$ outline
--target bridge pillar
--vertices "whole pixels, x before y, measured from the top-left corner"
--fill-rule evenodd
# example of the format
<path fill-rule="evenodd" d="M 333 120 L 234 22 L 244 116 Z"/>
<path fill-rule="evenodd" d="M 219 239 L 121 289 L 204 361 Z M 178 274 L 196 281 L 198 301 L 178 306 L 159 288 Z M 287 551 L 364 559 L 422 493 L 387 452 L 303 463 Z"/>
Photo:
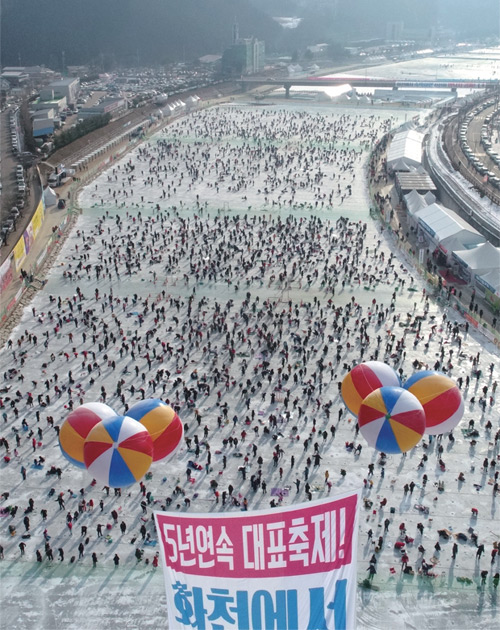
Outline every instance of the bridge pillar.
<path fill-rule="evenodd" d="M 290 98 L 290 89 L 291 85 L 289 84 L 284 84 L 285 92 L 285 98 L 288 99 Z"/>

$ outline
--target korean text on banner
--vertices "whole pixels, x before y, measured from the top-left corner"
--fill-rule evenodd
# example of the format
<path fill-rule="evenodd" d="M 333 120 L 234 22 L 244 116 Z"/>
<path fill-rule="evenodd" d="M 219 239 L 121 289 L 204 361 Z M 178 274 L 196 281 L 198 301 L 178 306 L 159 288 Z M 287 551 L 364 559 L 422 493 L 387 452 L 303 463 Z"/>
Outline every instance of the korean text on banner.
<path fill-rule="evenodd" d="M 44 206 L 41 200 L 38 205 L 37 209 L 32 218 L 31 222 L 33 237 L 36 238 L 41 227 L 44 217 Z"/>
<path fill-rule="evenodd" d="M 25 249 L 26 255 L 30 252 L 34 239 L 33 231 L 31 222 L 30 222 L 23 234 L 23 236 L 25 243 Z"/>
<path fill-rule="evenodd" d="M 219 514 L 206 514 L 155 512 L 165 580 L 169 626 L 176 629 L 219 630 L 300 630 L 311 629 L 352 630 L 355 626 L 357 518 L 360 495 L 354 492 L 311 503 L 263 511 Z"/>
<path fill-rule="evenodd" d="M 26 253 L 24 236 L 21 236 L 15 246 L 13 250 L 14 261 L 15 265 L 16 272 L 19 270 L 26 257 Z"/>
<path fill-rule="evenodd" d="M 13 276 L 12 265 L 12 260 L 13 256 L 11 253 L 0 267 L 0 293 L 6 290 L 12 280 Z"/>

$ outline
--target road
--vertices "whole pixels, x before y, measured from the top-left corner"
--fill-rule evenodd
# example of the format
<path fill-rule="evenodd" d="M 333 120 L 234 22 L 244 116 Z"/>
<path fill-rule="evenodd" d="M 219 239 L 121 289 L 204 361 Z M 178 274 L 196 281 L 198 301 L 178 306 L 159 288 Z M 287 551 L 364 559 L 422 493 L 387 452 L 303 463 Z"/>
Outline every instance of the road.
<path fill-rule="evenodd" d="M 38 273 L 40 269 L 36 266 L 43 252 L 49 253 L 42 265 L 50 265 L 65 238 L 64 229 L 60 234 L 58 229 L 67 214 L 67 210 L 59 210 L 55 205 L 47 210 L 40 233 L 31 248 L 22 267 L 29 272 Z M 122 142 L 110 148 L 89 164 L 77 183 L 70 179 L 66 185 L 56 189 L 57 194 L 63 199 L 75 198 L 79 187 L 93 178 L 104 162 L 114 156 L 121 155 L 131 149 L 126 135 Z M 227 102 L 236 88 L 233 84 L 225 84 L 187 92 L 181 97 L 185 98 L 195 92 L 207 103 Z M 98 130 L 63 149 L 52 157 L 55 165 L 66 159 L 67 164 L 73 163 L 75 156 L 83 150 L 86 156 L 91 150 L 88 143 L 89 136 L 97 135 L 103 130 Z M 7 338 L 12 327 L 17 321 L 22 306 L 28 303 L 36 290 L 30 287 L 19 303 L 19 307 L 8 312 L 0 330 L 0 336 L 3 340 Z M 9 236 L 9 246 L 0 249 L 0 264 L 4 261 L 23 232 L 32 215 L 35 208 L 31 208 L 31 212 L 25 212 L 25 227 L 18 226 L 18 230 Z M 21 288 L 21 277 L 15 277 L 13 281 L 2 295 L 0 313 L 8 306 Z M 122 133 L 124 121 L 131 118 L 125 117 L 116 122 L 119 126 L 115 133 L 94 139 L 95 146 L 102 146 Z M 132 120 L 147 120 L 146 111 L 152 112 L 159 109 L 155 106 L 133 110 Z M 45 167 L 46 171 L 51 170 L 51 164 L 40 164 Z M 126 128 L 132 129 L 134 124 L 129 124 Z M 67 150 L 72 148 L 73 154 Z M 40 198 L 36 194 L 31 197 Z M 65 157 L 61 153 L 65 150 Z"/>
<path fill-rule="evenodd" d="M 7 108 L 1 115 L 0 122 L 1 170 L 2 193 L 1 198 L 0 225 L 9 217 L 12 207 L 17 206 L 20 212 L 20 217 L 16 220 L 14 231 L 7 235 L 7 243 L 1 245 L 0 254 L 0 265 L 5 260 L 12 250 L 14 245 L 26 228 L 36 208 L 41 192 L 35 169 L 31 167 L 24 169 L 24 177 L 26 185 L 26 194 L 24 198 L 24 207 L 20 207 L 18 196 L 16 174 L 16 166 L 22 163 L 19 158 L 12 150 L 10 123 L 10 115 L 14 108 Z M 21 135 L 18 124 L 18 137 Z"/>
<path fill-rule="evenodd" d="M 48 173 L 61 163 L 69 167 L 74 163 L 105 145 L 128 129 L 148 120 L 150 116 L 158 111 L 158 106 L 152 103 L 143 107 L 131 110 L 116 120 L 111 121 L 106 127 L 97 130 L 64 147 L 52 154 L 46 162 L 42 162 L 39 166 L 43 184 Z M 1 218 L 7 218 L 11 208 L 15 204 L 17 189 L 15 183 L 15 167 L 19 163 L 11 150 L 9 117 L 11 112 L 9 107 L 1 116 L 1 145 L 4 149 L 2 153 L 2 179 L 3 189 Z M 25 207 L 13 233 L 8 235 L 7 244 L 0 248 L 0 265 L 11 252 L 13 247 L 26 228 L 36 208 L 36 203 L 39 198 L 36 187 L 40 188 L 40 184 L 36 181 L 34 168 L 31 172 L 26 174 L 25 179 L 30 182 L 30 193 L 27 199 Z M 176 95 L 174 99 L 184 99 L 193 94 L 197 94 L 204 100 L 217 98 L 221 94 L 226 95 L 237 90 L 236 84 L 228 83 L 195 90 L 190 90 L 182 94 Z M 101 94 L 96 91 L 89 105 L 98 99 Z"/>
<path fill-rule="evenodd" d="M 483 181 L 483 176 L 474 169 L 472 165 L 469 165 L 468 161 L 460 146 L 458 129 L 460 124 L 461 116 L 455 116 L 446 127 L 443 138 L 445 149 L 454 167 L 472 184 L 481 192 L 482 192 L 498 205 L 500 205 L 500 192 L 491 184 Z M 485 118 L 493 112 L 494 106 L 486 109 L 475 117 L 468 126 L 467 137 L 468 144 L 483 162 L 487 168 L 500 177 L 500 170 L 496 164 L 486 154 L 480 142 L 480 138 L 481 128 Z M 489 94 L 486 98 L 492 98 Z"/>
<path fill-rule="evenodd" d="M 496 103 L 482 111 L 476 116 L 472 120 L 468 126 L 467 135 L 467 141 L 472 150 L 483 163 L 487 169 L 487 170 L 492 172 L 498 177 L 500 177 L 500 169 L 496 163 L 492 160 L 486 152 L 484 147 L 481 143 L 481 131 L 486 118 L 492 114 L 497 108 Z M 500 198 L 500 194 L 498 190 L 489 183 L 487 188 L 491 188 Z M 483 176 L 479 175 L 482 181 Z"/>
<path fill-rule="evenodd" d="M 17 191 L 15 170 L 16 166 L 19 162 L 12 150 L 10 116 L 15 111 L 13 107 L 9 107 L 5 111 L 1 113 L 0 122 L 1 172 L 2 193 L 1 198 L 1 217 L 3 221 L 9 213 L 12 206 L 15 205 Z"/>

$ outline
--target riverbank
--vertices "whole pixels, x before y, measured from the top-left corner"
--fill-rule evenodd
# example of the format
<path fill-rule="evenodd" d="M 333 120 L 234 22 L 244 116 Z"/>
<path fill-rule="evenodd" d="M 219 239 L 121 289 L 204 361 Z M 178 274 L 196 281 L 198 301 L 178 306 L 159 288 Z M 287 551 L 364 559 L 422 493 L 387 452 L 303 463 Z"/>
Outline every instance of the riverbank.
<path fill-rule="evenodd" d="M 156 536 L 150 517 L 154 509 L 237 514 L 245 497 L 250 509 L 267 508 L 281 493 L 283 505 L 322 498 L 338 490 L 363 488 L 358 550 L 358 579 L 362 584 L 372 555 L 377 557 L 376 590 L 358 589 L 358 626 L 377 629 L 381 617 L 392 630 L 411 623 L 432 626 L 445 608 L 456 627 L 490 628 L 494 615 L 492 575 L 481 590 L 479 570 L 490 569 L 490 551 L 496 543 L 492 460 L 498 460 L 498 403 L 493 390 L 500 368 L 494 349 L 460 320 L 455 334 L 452 310 L 435 302 L 380 222 L 370 220 L 370 201 L 365 178 L 370 146 L 405 119 L 401 113 L 370 109 L 354 111 L 282 103 L 262 109 L 240 104 L 223 105 L 177 121 L 115 162 L 79 194 L 80 214 L 39 292 L 12 334 L 12 347 L 0 351 L 6 391 L 4 431 L 11 459 L 0 463 L 7 503 L 20 507 L 14 518 L 0 522 L 5 619 L 28 619 L 43 628 L 92 628 L 98 615 L 121 627 L 161 622 L 161 578 L 152 568 Z M 356 431 L 355 419 L 346 411 L 337 386 L 351 365 L 370 359 L 384 360 L 406 379 L 417 367 L 437 366 L 463 382 L 465 417 L 453 440 L 424 439 L 407 456 L 391 455 L 383 462 Z M 121 414 L 143 394 L 147 397 L 162 397 L 178 408 L 188 439 L 171 461 L 154 464 L 146 483 L 150 504 L 136 485 L 116 496 L 61 457 L 55 428 L 68 414 L 69 406 L 100 399 Z M 435 549 L 442 528 L 467 536 L 453 562 L 450 541 Z M 401 573 L 401 553 L 396 549 L 403 522 L 409 539 L 406 548 L 414 576 Z M 23 511 L 31 497 L 35 503 L 24 557 L 18 546 L 25 528 Z M 64 561 L 43 557 L 45 528 L 53 550 L 63 549 Z M 470 526 L 487 551 L 477 563 L 477 548 L 469 536 Z M 46 496 L 63 492 L 64 510 Z M 109 525 L 109 538 L 98 536 L 97 525 Z M 95 616 L 86 614 L 82 601 L 93 601 Z M 276 466 L 272 457 L 278 444 L 284 453 Z M 45 473 L 60 466 L 62 478 Z M 8 537 L 7 524 L 16 526 L 16 535 Z M 91 553 L 97 554 L 98 568 L 92 569 Z M 80 510 L 82 498 L 94 508 Z M 30 464 L 42 455 L 42 468 Z M 468 435 L 471 420 L 478 435 Z M 47 505 L 47 522 L 39 510 Z M 227 499 L 230 485 L 236 501 Z M 412 495 L 403 489 L 414 482 Z M 151 596 L 159 603 L 152 611 Z"/>

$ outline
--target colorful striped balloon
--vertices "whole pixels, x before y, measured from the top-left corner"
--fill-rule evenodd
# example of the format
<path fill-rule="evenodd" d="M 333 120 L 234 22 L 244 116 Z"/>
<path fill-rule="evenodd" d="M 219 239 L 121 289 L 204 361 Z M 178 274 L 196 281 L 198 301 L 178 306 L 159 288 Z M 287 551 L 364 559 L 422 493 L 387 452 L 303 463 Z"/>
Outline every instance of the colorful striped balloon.
<path fill-rule="evenodd" d="M 157 461 L 169 455 L 173 454 L 180 443 L 182 439 L 184 430 L 183 425 L 179 417 L 174 410 L 160 399 L 145 399 L 137 403 L 127 411 L 127 416 L 133 418 L 142 424 L 148 431 L 153 441 L 154 452 L 153 453 L 153 461 Z"/>
<path fill-rule="evenodd" d="M 422 406 L 416 397 L 408 391 L 400 387 L 393 387 L 389 386 L 375 390 L 364 399 L 359 409 L 358 420 L 361 433 L 371 447 L 386 453 L 403 453 L 414 447 L 420 440 L 425 430 L 425 414 Z"/>
<path fill-rule="evenodd" d="M 88 435 L 84 447 L 84 462 L 90 474 L 104 484 L 111 487 L 126 487 L 141 479 L 149 469 L 153 459 L 153 445 L 152 440 L 146 428 L 132 418 L 125 416 L 116 416 L 102 421 L 93 428 Z"/>
<path fill-rule="evenodd" d="M 457 426 L 464 414 L 464 403 L 462 395 L 456 383 L 450 378 L 442 373 L 434 371 L 420 371 L 411 376 L 404 384 L 404 388 L 412 393 L 422 404 L 426 417 L 426 427 L 425 434 L 436 435 L 450 432 Z"/>
<path fill-rule="evenodd" d="M 343 379 L 341 387 L 341 393 L 344 403 L 353 414 L 357 416 L 362 402 L 370 393 L 383 386 L 400 386 L 400 380 L 396 372 L 389 366 L 383 362 L 375 361 L 369 361 L 355 366 Z"/>
<path fill-rule="evenodd" d="M 84 458 L 84 442 L 91 429 L 102 420 L 116 416 L 116 412 L 104 403 L 96 402 L 90 402 L 82 405 L 73 410 L 62 424 L 59 434 L 59 445 L 64 456 L 74 465 L 81 468 L 85 469 Z"/>

